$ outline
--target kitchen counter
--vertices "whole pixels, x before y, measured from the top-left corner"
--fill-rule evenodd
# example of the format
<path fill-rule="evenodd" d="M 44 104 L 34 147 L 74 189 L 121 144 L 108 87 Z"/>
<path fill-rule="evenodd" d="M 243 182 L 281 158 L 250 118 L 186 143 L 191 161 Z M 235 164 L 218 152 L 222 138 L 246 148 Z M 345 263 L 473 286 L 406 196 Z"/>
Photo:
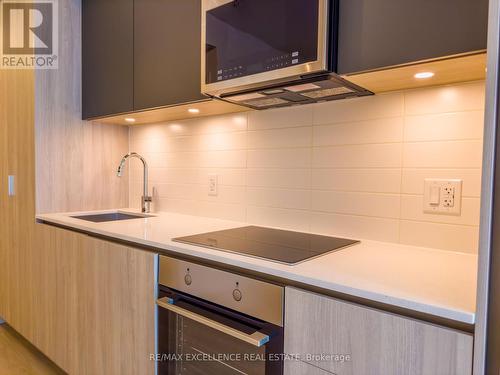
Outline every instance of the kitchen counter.
<path fill-rule="evenodd" d="M 73 213 L 44 214 L 36 216 L 38 220 L 94 234 L 108 237 L 175 253 L 237 267 L 339 293 L 470 325 L 475 323 L 475 312 L 477 259 L 476 255 L 389 243 L 364 240 L 359 244 L 292 266 L 226 252 L 171 241 L 177 237 L 249 225 L 245 223 L 170 213 L 154 213 L 155 217 L 104 223 L 93 223 L 69 217 L 79 214 L 88 214 L 84 212 Z M 119 210 L 123 212 L 133 212 L 133 210 Z M 111 210 L 102 212 L 117 212 Z"/>

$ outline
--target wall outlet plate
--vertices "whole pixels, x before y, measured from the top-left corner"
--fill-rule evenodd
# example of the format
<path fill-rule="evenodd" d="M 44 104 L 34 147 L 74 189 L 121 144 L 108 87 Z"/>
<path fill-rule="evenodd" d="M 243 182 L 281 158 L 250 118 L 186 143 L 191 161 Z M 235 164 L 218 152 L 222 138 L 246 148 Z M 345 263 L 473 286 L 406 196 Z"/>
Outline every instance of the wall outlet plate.
<path fill-rule="evenodd" d="M 424 213 L 450 215 L 461 215 L 462 191 L 462 187 L 463 181 L 459 179 L 424 179 L 424 205 L 423 209 Z"/>
<path fill-rule="evenodd" d="M 209 174 L 208 177 L 208 195 L 211 196 L 217 196 L 218 194 L 218 175 L 216 174 Z"/>

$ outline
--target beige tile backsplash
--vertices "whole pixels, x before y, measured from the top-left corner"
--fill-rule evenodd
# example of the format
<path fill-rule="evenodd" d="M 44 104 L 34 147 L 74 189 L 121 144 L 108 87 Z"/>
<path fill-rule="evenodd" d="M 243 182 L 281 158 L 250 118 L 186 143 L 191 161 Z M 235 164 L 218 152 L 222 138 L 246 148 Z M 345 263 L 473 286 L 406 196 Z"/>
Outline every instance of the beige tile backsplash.
<path fill-rule="evenodd" d="M 467 252 L 477 252 L 484 102 L 484 82 L 471 83 L 382 94 L 377 96 L 289 108 L 189 120 L 179 122 L 130 127 L 130 150 L 144 154 L 151 165 L 150 180 L 155 189 L 155 208 L 159 210 L 229 219 L 258 224 L 339 235 Z M 424 178 L 459 178 L 464 180 L 462 214 L 458 216 L 433 215 L 422 212 Z M 139 206 L 141 191 L 141 170 L 134 160 L 130 180 L 130 204 Z M 208 196 L 208 174 L 218 174 L 219 196 Z"/>

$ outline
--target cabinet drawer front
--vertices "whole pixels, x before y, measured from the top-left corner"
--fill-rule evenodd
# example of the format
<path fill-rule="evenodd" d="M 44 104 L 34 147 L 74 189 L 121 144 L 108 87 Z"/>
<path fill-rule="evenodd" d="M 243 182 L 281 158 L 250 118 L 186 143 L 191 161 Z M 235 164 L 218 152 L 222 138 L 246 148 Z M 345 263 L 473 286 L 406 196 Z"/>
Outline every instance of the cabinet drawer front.
<path fill-rule="evenodd" d="M 339 375 L 450 375 L 471 374 L 472 364 L 473 336 L 465 333 L 342 301 L 293 288 L 287 288 L 285 295 L 285 352 L 292 355 L 299 354 L 301 358 L 321 368 Z"/>

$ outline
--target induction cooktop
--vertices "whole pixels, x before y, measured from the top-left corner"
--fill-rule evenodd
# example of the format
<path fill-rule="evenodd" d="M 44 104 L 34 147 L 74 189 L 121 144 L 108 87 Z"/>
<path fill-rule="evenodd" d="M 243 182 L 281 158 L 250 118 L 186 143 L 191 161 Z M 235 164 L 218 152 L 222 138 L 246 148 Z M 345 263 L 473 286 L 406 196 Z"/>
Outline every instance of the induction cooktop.
<path fill-rule="evenodd" d="M 305 233 L 254 226 L 243 227 L 176 238 L 173 241 L 220 250 L 272 261 L 290 265 L 294 265 L 358 243 L 359 241 L 341 238 Z"/>

